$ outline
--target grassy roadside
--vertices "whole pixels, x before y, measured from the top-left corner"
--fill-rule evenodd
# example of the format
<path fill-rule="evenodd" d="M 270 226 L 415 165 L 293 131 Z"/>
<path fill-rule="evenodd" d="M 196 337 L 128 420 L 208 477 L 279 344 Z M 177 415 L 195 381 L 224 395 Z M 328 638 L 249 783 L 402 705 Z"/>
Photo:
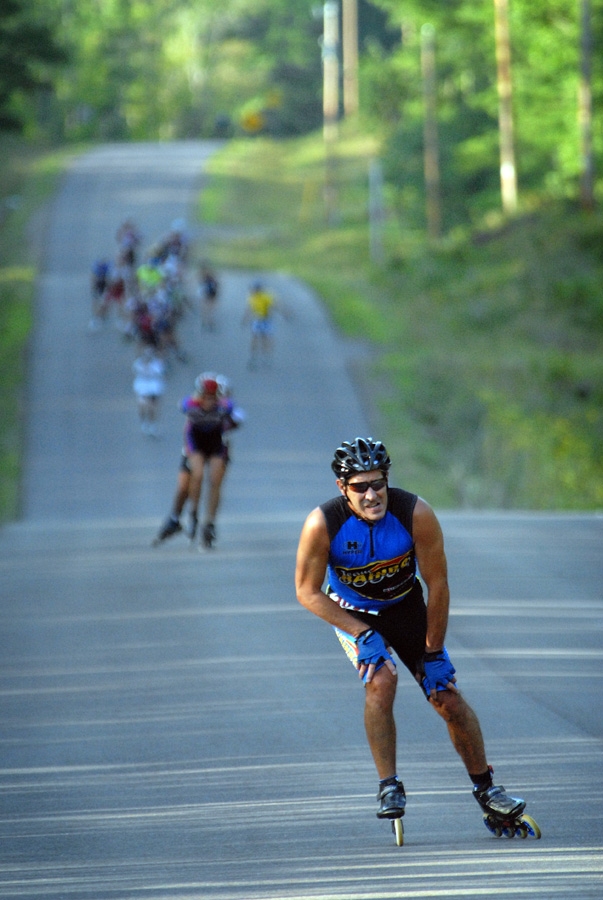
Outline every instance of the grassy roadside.
<path fill-rule="evenodd" d="M 18 513 L 19 484 L 23 437 L 22 426 L 27 342 L 33 319 L 33 305 L 38 263 L 41 250 L 40 235 L 44 205 L 51 196 L 67 157 L 67 152 L 55 152 L 33 146 L 18 138 L 0 135 L 0 152 L 3 162 L 0 172 L 0 420 L 2 424 L 0 431 L 0 522 L 14 518 Z"/>
<path fill-rule="evenodd" d="M 233 142 L 211 159 L 198 213 L 203 223 L 217 225 L 205 249 L 217 266 L 286 271 L 309 282 L 323 298 L 334 321 L 344 334 L 371 343 L 372 362 L 356 372 L 364 395 L 373 398 L 368 410 L 374 429 L 383 435 L 396 459 L 403 460 L 404 481 L 440 507 L 555 509 L 602 509 L 603 500 L 603 218 L 566 207 L 548 207 L 477 234 L 456 234 L 432 248 L 386 213 L 382 236 L 383 263 L 372 262 L 367 217 L 369 160 L 378 150 L 375 139 L 342 138 L 328 167 L 331 203 L 325 208 L 326 163 L 320 135 L 279 143 L 263 140 Z"/>

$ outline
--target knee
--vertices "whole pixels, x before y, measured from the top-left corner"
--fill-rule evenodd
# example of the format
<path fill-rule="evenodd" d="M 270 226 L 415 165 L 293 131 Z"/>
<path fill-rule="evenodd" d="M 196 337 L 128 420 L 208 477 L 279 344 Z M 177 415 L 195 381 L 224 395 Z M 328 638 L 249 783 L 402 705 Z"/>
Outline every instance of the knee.
<path fill-rule="evenodd" d="M 373 679 L 365 687 L 365 706 L 384 711 L 388 711 L 392 708 L 396 694 L 397 680 L 395 676 L 391 674 L 387 668 L 384 666 L 373 675 Z"/>
<path fill-rule="evenodd" d="M 447 690 L 437 692 L 436 697 L 430 698 L 430 703 L 442 718 L 449 724 L 455 724 L 463 722 L 467 717 L 469 707 L 460 693 Z"/>

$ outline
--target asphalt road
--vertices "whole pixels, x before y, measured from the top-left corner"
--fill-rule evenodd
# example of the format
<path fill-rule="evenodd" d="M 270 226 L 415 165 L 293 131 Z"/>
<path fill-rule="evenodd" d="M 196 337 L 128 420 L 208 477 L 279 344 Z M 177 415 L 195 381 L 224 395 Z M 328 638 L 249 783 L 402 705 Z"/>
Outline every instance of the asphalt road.
<path fill-rule="evenodd" d="M 192 143 L 101 147 L 73 163 L 52 206 L 31 358 L 28 398 L 28 445 L 21 519 L 0 532 L 2 678 L 0 684 L 0 896 L 4 898 L 264 900 L 488 897 L 599 898 L 603 895 L 602 742 L 603 517 L 592 515 L 557 515 L 441 513 L 450 561 L 453 605 L 448 644 L 462 687 L 481 719 L 497 780 L 528 799 L 528 810 L 542 827 L 542 841 L 495 839 L 484 828 L 467 779 L 441 725 L 409 678 L 402 675 L 398 699 L 399 769 L 409 791 L 405 847 L 395 847 L 389 827 L 374 817 L 376 782 L 362 728 L 362 689 L 328 627 L 296 605 L 292 579 L 297 538 L 306 513 L 334 491 L 328 463 L 337 443 L 369 429 L 346 367 L 352 349 L 336 337 L 318 301 L 305 286 L 275 274 L 265 278 L 295 315 L 278 326 L 273 368 L 247 371 L 247 334 L 239 325 L 251 273 L 224 273 L 217 332 L 203 333 L 194 309 L 180 331 L 190 361 L 172 367 L 158 441 L 141 435 L 131 387 L 133 349 L 113 326 L 89 334 L 88 270 L 98 253 L 114 253 L 114 231 L 126 215 L 136 218 L 149 244 L 183 214 L 191 221 L 210 144 Z M 199 553 L 181 535 L 155 550 L 149 544 L 170 506 L 179 455 L 182 418 L 175 406 L 199 370 L 214 368 L 229 374 L 248 421 L 235 436 L 215 551 Z M 394 461 L 393 481 L 403 485 L 403 468 Z"/>

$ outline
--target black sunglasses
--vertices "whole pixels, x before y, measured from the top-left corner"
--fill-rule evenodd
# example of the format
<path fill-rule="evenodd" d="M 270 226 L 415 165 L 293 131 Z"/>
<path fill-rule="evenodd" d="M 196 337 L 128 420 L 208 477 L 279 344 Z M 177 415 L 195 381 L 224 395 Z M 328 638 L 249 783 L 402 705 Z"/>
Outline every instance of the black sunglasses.
<path fill-rule="evenodd" d="M 371 488 L 377 492 L 383 489 L 387 484 L 387 479 L 382 477 L 382 478 L 371 481 L 355 482 L 346 482 L 346 486 L 355 493 L 362 494 L 366 493 Z"/>

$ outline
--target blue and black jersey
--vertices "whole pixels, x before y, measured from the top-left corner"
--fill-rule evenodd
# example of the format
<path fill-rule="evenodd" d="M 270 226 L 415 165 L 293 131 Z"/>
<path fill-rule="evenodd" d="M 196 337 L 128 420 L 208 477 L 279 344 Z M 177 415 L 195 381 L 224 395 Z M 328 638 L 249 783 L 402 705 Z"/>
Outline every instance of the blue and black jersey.
<path fill-rule="evenodd" d="M 343 607 L 361 611 L 378 612 L 401 601 L 418 584 L 412 527 L 413 512 L 418 498 L 415 494 L 396 488 L 389 488 L 387 511 L 383 518 L 373 524 L 356 517 L 344 496 L 334 498 L 319 506 L 325 516 L 330 542 L 330 550 L 328 564 L 329 592 L 337 594 Z"/>

